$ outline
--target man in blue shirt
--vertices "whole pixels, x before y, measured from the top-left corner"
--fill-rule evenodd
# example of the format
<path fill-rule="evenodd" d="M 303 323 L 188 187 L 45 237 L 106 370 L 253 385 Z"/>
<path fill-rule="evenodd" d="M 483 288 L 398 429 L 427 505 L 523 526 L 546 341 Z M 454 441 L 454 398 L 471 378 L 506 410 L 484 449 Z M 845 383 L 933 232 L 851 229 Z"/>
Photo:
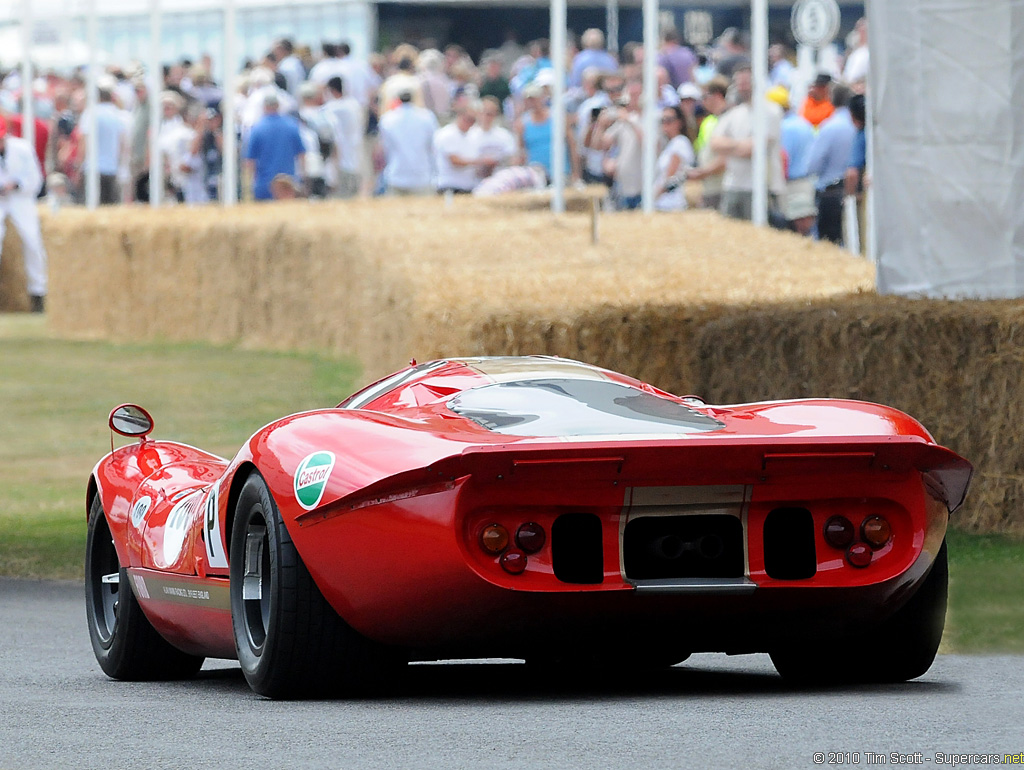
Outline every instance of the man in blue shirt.
<path fill-rule="evenodd" d="M 817 176 L 816 199 L 818 210 L 818 237 L 838 244 L 842 244 L 842 208 L 846 173 L 857 132 L 848 108 L 852 94 L 849 88 L 839 83 L 833 87 L 832 100 L 835 109 L 832 115 L 821 124 L 817 137 L 811 147 L 808 160 L 808 173 Z"/>
<path fill-rule="evenodd" d="M 866 134 L 865 130 L 866 118 L 865 96 L 859 94 L 852 97 L 849 107 L 852 120 L 857 131 L 846 175 L 846 195 L 858 195 L 862 189 L 863 177 L 866 167 Z"/>
<path fill-rule="evenodd" d="M 297 122 L 291 118 L 280 115 L 277 95 L 269 91 L 264 97 L 264 116 L 255 124 L 250 133 L 246 154 L 246 165 L 253 179 L 253 195 L 256 200 L 272 200 L 271 182 L 279 173 L 294 177 L 303 170 L 303 156 L 305 151 Z"/>
<path fill-rule="evenodd" d="M 582 78 L 584 70 L 593 67 L 600 71 L 613 72 L 618 68 L 618 61 L 605 48 L 605 41 L 604 34 L 600 29 L 593 28 L 585 31 L 581 39 L 583 49 L 575 55 L 569 76 L 569 86 L 576 89 L 582 85 Z"/>
<path fill-rule="evenodd" d="M 114 105 L 112 91 L 107 88 L 98 88 L 98 104 L 96 108 L 96 120 L 98 168 L 100 187 L 99 205 L 111 205 L 121 202 L 117 179 L 118 168 L 126 133 L 126 126 L 120 116 L 118 108 Z M 88 134 L 89 119 L 82 119 L 79 131 L 83 137 Z"/>
<path fill-rule="evenodd" d="M 788 90 L 780 86 L 775 86 L 766 93 L 767 98 L 778 103 L 785 113 L 780 126 L 780 144 L 786 156 L 786 194 L 783 200 L 782 212 L 790 229 L 807 236 L 812 230 L 816 215 L 814 180 L 808 177 L 809 152 L 816 136 L 813 126 L 801 115 L 791 109 Z"/>

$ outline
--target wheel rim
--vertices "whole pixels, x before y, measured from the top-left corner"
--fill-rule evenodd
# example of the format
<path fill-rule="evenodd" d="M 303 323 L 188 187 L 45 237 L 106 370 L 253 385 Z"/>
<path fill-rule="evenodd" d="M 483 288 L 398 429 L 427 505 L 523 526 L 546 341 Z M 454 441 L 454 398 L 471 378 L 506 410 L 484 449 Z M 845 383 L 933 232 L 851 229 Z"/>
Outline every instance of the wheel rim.
<path fill-rule="evenodd" d="M 266 640 L 270 614 L 270 587 L 271 571 L 266 522 L 261 512 L 256 511 L 250 518 L 246 528 L 244 568 L 242 583 L 242 599 L 247 640 L 254 653 L 260 654 Z"/>
<path fill-rule="evenodd" d="M 119 584 L 120 566 L 114 544 L 104 517 L 100 515 L 93 539 L 92 552 L 90 560 L 90 581 L 92 593 L 93 624 L 100 642 L 105 647 L 109 646 L 116 630 L 118 615 L 120 582 Z"/>

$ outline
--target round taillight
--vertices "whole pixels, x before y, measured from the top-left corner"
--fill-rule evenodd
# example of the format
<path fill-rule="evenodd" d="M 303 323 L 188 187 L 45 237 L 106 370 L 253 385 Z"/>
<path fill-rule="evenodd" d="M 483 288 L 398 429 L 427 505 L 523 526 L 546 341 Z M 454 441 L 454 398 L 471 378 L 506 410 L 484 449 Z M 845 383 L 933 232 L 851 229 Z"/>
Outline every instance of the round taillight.
<path fill-rule="evenodd" d="M 861 568 L 867 567 L 870 563 L 872 558 L 872 550 L 870 546 L 865 543 L 857 542 L 850 546 L 846 553 L 846 558 L 849 564 L 854 567 Z"/>
<path fill-rule="evenodd" d="M 516 532 L 515 541 L 518 546 L 524 551 L 529 554 L 535 553 L 541 550 L 546 541 L 546 535 L 544 529 L 537 523 L 530 522 L 520 525 Z"/>
<path fill-rule="evenodd" d="M 833 547 L 839 549 L 845 549 L 854 541 L 855 531 L 853 524 L 846 517 L 837 515 L 830 518 L 826 521 L 824 528 L 824 537 L 827 543 Z"/>
<path fill-rule="evenodd" d="M 496 555 L 500 553 L 506 549 L 509 543 L 509 534 L 506 528 L 499 524 L 490 524 L 483 529 L 480 538 L 481 547 L 488 553 Z"/>
<path fill-rule="evenodd" d="M 880 548 L 887 544 L 891 537 L 891 527 L 888 521 L 884 518 L 877 515 L 866 518 L 861 526 L 861 538 L 874 548 Z"/>
<path fill-rule="evenodd" d="M 518 575 L 525 571 L 527 564 L 527 556 L 519 550 L 509 550 L 501 556 L 499 561 L 502 568 L 507 572 L 514 575 Z"/>

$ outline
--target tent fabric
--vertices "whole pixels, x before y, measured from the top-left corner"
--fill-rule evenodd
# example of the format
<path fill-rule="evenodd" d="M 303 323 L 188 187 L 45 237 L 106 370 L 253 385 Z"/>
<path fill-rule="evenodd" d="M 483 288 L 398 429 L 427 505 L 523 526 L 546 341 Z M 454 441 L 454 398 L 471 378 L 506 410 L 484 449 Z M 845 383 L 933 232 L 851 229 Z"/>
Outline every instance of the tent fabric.
<path fill-rule="evenodd" d="M 871 43 L 871 101 L 873 132 L 873 189 L 878 261 L 878 288 L 881 293 L 930 297 L 1012 298 L 1024 295 L 1024 129 L 1024 19 L 1024 0 L 868 0 Z"/>

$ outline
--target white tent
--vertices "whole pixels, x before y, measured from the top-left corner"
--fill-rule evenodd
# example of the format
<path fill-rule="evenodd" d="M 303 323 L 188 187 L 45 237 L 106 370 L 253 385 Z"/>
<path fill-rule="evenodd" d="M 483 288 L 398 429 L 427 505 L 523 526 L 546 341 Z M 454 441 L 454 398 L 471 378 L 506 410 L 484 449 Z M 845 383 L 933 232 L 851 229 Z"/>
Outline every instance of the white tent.
<path fill-rule="evenodd" d="M 1006 298 L 1024 296 L 1024 137 L 1018 129 L 1024 122 L 1024 3 L 1019 0 L 960 0 L 955 3 L 930 0 L 871 0 L 868 5 L 870 26 L 875 212 L 879 290 L 884 293 L 937 297 Z"/>
<path fill-rule="evenodd" d="M 71 40 L 65 45 L 58 42 L 39 44 L 34 44 L 31 49 L 32 59 L 37 68 L 50 69 L 75 68 L 89 63 L 89 46 L 82 40 Z M 7 69 L 20 65 L 24 57 L 23 53 L 24 47 L 20 28 L 13 25 L 0 30 L 0 67 Z M 99 63 L 104 64 L 108 58 L 105 52 L 100 51 L 97 56 Z"/>

